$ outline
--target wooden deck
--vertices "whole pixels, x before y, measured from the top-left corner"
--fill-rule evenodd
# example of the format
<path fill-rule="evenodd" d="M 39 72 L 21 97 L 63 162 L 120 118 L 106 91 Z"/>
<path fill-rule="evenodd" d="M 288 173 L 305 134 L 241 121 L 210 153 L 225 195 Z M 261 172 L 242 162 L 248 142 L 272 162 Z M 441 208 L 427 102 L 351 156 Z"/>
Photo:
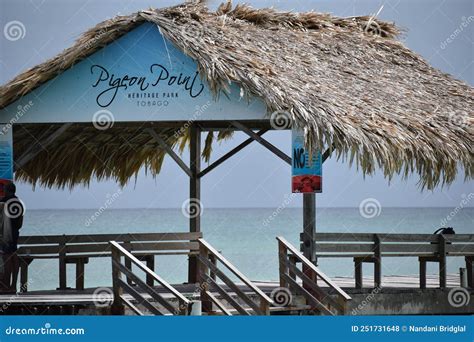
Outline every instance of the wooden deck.
<path fill-rule="evenodd" d="M 0 295 L 0 304 L 49 305 L 90 305 L 94 304 L 94 292 L 98 288 L 89 288 L 82 290 L 55 290 L 31 291 L 26 293 L 16 294 L 6 294 Z M 396 289 L 401 290 L 419 290 L 419 279 L 417 275 L 412 276 L 386 276 L 382 278 L 383 289 L 386 290 Z M 337 285 L 349 293 L 359 293 L 374 288 L 368 285 L 373 283 L 374 279 L 370 277 L 363 278 L 366 285 L 363 290 L 358 289 L 354 289 L 354 278 L 350 277 L 334 277 L 333 280 Z M 271 291 L 279 286 L 279 282 L 263 281 L 253 281 L 264 293 L 271 293 Z M 194 294 L 197 287 L 193 284 L 177 284 L 172 286 L 181 293 L 187 296 Z M 436 275 L 427 275 L 427 288 L 437 288 L 439 283 L 439 277 Z M 459 275 L 448 275 L 448 287 L 460 287 Z M 171 297 L 160 287 L 154 287 L 157 291 L 163 293 L 163 297 Z M 240 288 L 245 289 L 244 284 L 238 284 Z M 233 292 L 224 285 L 221 285 L 230 292 Z M 320 285 L 324 288 L 324 283 Z"/>

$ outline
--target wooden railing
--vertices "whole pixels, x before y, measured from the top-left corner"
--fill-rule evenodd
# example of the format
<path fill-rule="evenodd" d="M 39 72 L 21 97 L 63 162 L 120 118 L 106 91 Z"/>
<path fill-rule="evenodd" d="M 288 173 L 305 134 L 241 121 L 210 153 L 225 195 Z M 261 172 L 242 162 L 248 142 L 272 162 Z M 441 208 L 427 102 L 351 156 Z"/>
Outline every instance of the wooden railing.
<path fill-rule="evenodd" d="M 199 277 L 203 310 L 210 314 L 214 313 L 212 306 L 213 302 L 223 315 L 232 315 L 234 312 L 242 315 L 269 315 L 273 300 L 255 285 L 226 259 L 215 249 L 203 239 L 199 239 Z M 241 281 L 249 290 L 245 291 L 229 278 L 219 267 L 221 264 L 225 270 L 229 271 Z M 210 291 L 215 290 L 234 310 L 228 308 Z M 236 296 L 232 296 L 222 285 L 217 282 L 219 278 Z M 258 300 L 257 302 L 250 298 L 249 293 L 257 296 Z M 249 309 L 245 308 L 239 301 L 248 305 Z"/>
<path fill-rule="evenodd" d="M 316 233 L 314 242 L 317 258 L 336 257 L 348 257 L 353 258 L 355 271 L 355 288 L 362 288 L 362 267 L 364 263 L 374 263 L 374 287 L 382 287 L 382 258 L 389 257 L 418 257 L 420 269 L 420 288 L 426 288 L 426 262 L 433 262 L 438 263 L 439 271 L 440 287 L 444 289 L 447 285 L 447 257 L 464 257 L 468 275 L 468 287 L 473 287 L 474 234 L 424 234 L 348 233 Z"/>
<path fill-rule="evenodd" d="M 142 233 L 108 234 L 64 235 L 20 236 L 18 253 L 21 268 L 20 277 L 20 287 L 23 292 L 27 291 L 29 265 L 36 259 L 58 259 L 59 267 L 59 289 L 67 289 L 67 264 L 76 264 L 76 290 L 84 290 L 85 266 L 91 258 L 111 257 L 109 241 L 116 241 L 120 243 L 138 259 L 145 262 L 148 267 L 153 270 L 156 255 L 187 255 L 194 256 L 198 254 L 198 246 L 197 239 L 202 237 L 202 233 L 178 232 L 171 233 Z M 148 285 L 153 286 L 153 278 L 148 277 L 147 281 Z"/>
<path fill-rule="evenodd" d="M 324 315 L 345 314 L 347 306 L 347 302 L 352 298 L 322 272 L 293 246 L 282 237 L 277 237 L 279 245 L 279 258 L 280 286 L 289 289 L 291 293 L 303 296 L 309 305 L 319 312 Z M 331 295 L 324 289 L 318 286 L 316 279 L 322 281 L 327 284 L 337 297 L 337 299 L 333 299 Z M 298 268 L 297 262 L 302 265 L 302 269 Z M 301 279 L 302 285 L 297 281 L 297 278 Z"/>
<path fill-rule="evenodd" d="M 189 315 L 191 308 L 191 302 L 174 288 L 145 265 L 117 242 L 112 241 L 110 242 L 112 257 L 112 274 L 114 301 L 112 305 L 112 309 L 114 313 L 119 314 L 123 313 L 125 304 L 127 306 L 138 315 L 144 315 L 144 312 L 137 305 L 141 305 L 154 315 Z M 177 300 L 178 306 L 174 306 L 151 286 L 150 286 L 132 271 L 133 264 L 146 274 L 147 278 L 150 277 Z M 132 286 L 126 281 L 122 279 L 122 274 L 134 282 L 137 286 Z M 143 291 L 162 307 L 157 307 L 154 302 L 145 297 L 139 290 Z M 126 297 L 127 294 L 133 297 L 138 303 L 134 303 Z"/>

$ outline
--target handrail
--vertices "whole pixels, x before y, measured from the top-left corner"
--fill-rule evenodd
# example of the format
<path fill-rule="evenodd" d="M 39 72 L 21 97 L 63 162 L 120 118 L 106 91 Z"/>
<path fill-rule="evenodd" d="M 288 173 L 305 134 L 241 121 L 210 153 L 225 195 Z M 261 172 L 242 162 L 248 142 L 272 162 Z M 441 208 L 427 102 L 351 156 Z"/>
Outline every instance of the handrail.
<path fill-rule="evenodd" d="M 282 237 L 277 237 L 277 240 L 281 242 L 289 250 L 290 250 L 295 257 L 306 266 L 311 269 L 314 273 L 330 287 L 336 291 L 343 297 L 347 300 L 351 300 L 351 297 L 336 284 L 328 277 L 316 266 L 293 246 Z"/>
<path fill-rule="evenodd" d="M 161 314 L 157 309 L 155 311 L 151 305 L 143 296 L 121 279 L 121 273 L 132 279 L 138 285 L 168 310 L 171 314 L 180 313 L 185 315 L 189 314 L 191 306 L 191 301 L 185 297 L 167 282 L 159 276 L 118 243 L 115 241 L 110 241 L 112 256 L 112 270 L 113 280 L 114 302 L 115 307 L 123 307 L 123 303 L 130 304 L 122 295 L 124 289 L 138 300 L 142 300 L 142 302 L 152 313 Z M 120 262 L 122 256 L 134 264 L 146 274 L 159 284 L 176 298 L 178 299 L 179 305 L 178 310 L 174 310 L 170 303 L 166 300 L 152 287 L 148 285 L 132 272 L 131 265 L 128 267 Z M 137 307 L 131 307 L 135 312 Z"/>
<path fill-rule="evenodd" d="M 280 285 L 283 287 L 288 287 L 301 294 L 323 314 L 333 314 L 317 297 L 323 294 L 325 298 L 320 300 L 327 299 L 330 304 L 334 304 L 341 308 L 343 314 L 345 310 L 345 303 L 353 298 L 351 297 L 336 284 L 308 259 L 303 255 L 292 245 L 282 237 L 277 237 L 279 244 L 280 278 Z M 307 272 L 308 270 L 313 273 L 314 279 L 320 279 L 326 283 L 330 288 L 337 292 L 338 296 L 344 302 L 340 305 L 336 303 L 326 294 L 322 290 Z M 303 266 L 303 272 L 296 267 L 295 261 L 299 261 Z M 303 280 L 303 287 L 295 281 L 297 275 Z M 287 252 L 291 253 L 291 262 Z M 315 297 L 311 291 L 317 294 Z"/>
<path fill-rule="evenodd" d="M 334 232 L 330 233 L 315 233 L 315 241 L 326 242 L 364 242 L 368 243 L 373 242 L 373 236 L 377 234 L 383 242 L 393 243 L 402 242 L 437 242 L 440 234 L 422 234 L 406 233 L 402 234 L 396 233 L 355 233 Z M 444 234 L 447 241 L 459 243 L 474 243 L 474 234 Z"/>
<path fill-rule="evenodd" d="M 197 239 L 200 246 L 200 278 L 203 283 L 211 283 L 216 289 L 219 292 L 226 297 L 226 294 L 222 294 L 223 288 L 216 283 L 215 280 L 208 276 L 207 274 L 209 270 L 214 277 L 218 277 L 238 295 L 240 295 L 241 299 L 249 305 L 256 314 L 269 314 L 270 306 L 274 304 L 274 301 L 268 296 L 243 274 L 214 248 L 203 239 Z M 237 285 L 230 280 L 217 266 L 217 261 L 219 261 L 222 265 L 239 279 L 250 289 L 257 294 L 260 300 L 260 304 L 259 307 L 247 296 L 239 289 Z M 215 303 L 215 298 L 209 298 L 206 287 L 202 287 L 201 296 L 203 301 L 210 299 Z M 236 309 L 244 315 L 242 307 L 236 304 Z M 212 263 L 208 260 L 211 256 L 216 262 Z"/>

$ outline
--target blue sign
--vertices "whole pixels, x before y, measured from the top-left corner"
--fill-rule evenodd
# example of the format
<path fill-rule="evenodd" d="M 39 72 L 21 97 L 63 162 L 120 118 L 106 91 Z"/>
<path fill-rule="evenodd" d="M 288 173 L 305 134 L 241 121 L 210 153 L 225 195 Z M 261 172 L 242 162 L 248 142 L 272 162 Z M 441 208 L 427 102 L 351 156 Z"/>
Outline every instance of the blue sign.
<path fill-rule="evenodd" d="M 13 180 L 13 159 L 12 132 L 12 128 L 6 129 L 7 125 L 2 125 L 2 129 L 0 132 L 0 182 L 3 180 L 9 180 L 9 181 Z"/>
<path fill-rule="evenodd" d="M 162 35 L 156 24 L 144 23 L 32 91 L 0 111 L 0 122 L 10 122 L 17 112 L 17 107 L 32 103 L 31 108 L 14 123 L 25 123 L 98 122 L 104 119 L 115 122 L 154 121 L 251 120 L 265 120 L 266 110 L 265 103 L 256 97 L 250 101 L 242 95 L 241 89 L 235 82 L 229 85 L 230 95 L 214 98 L 207 84 L 199 75 L 197 63 L 176 47 Z"/>
<path fill-rule="evenodd" d="M 318 193 L 322 192 L 322 156 L 320 152 L 312 153 L 305 146 L 304 132 L 302 130 L 294 129 L 292 131 L 292 193 Z"/>

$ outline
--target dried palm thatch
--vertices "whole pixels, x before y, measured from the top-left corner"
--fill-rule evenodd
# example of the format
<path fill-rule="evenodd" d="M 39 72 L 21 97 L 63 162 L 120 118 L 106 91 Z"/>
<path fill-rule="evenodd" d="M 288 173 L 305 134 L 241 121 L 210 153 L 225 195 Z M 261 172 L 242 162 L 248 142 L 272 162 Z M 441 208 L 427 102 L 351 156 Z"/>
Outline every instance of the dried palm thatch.
<path fill-rule="evenodd" d="M 463 167 L 466 179 L 472 179 L 474 173 L 473 128 L 474 90 L 468 85 L 431 67 L 425 60 L 405 47 L 396 38 L 399 32 L 395 25 L 369 17 L 338 18 L 328 14 L 279 12 L 272 9 L 254 9 L 245 5 L 232 6 L 230 2 L 222 4 L 216 12 L 211 12 L 200 2 L 162 9 L 145 11 L 105 21 L 87 32 L 71 47 L 58 56 L 21 74 L 0 89 L 0 108 L 4 107 L 99 49 L 146 21 L 155 23 L 166 37 L 185 53 L 197 61 L 200 73 L 215 94 L 229 91 L 229 82 L 237 82 L 248 97 L 257 96 L 265 102 L 269 112 L 287 111 L 295 125 L 305 130 L 308 145 L 314 149 L 332 148 L 338 157 L 353 162 L 366 174 L 370 174 L 380 167 L 389 179 L 395 174 L 418 173 L 422 187 L 432 188 L 439 184 L 453 182 L 459 167 Z M 163 158 L 163 152 L 157 154 L 155 145 L 137 129 L 120 127 L 120 137 L 137 142 L 131 154 L 119 154 L 126 144 L 112 144 L 101 134 L 92 134 L 85 145 L 75 147 L 61 140 L 17 171 L 17 178 L 49 186 L 72 186 L 79 183 L 88 183 L 92 177 L 117 179 L 123 185 L 143 166 L 155 174 L 159 172 Z M 85 160 L 79 171 L 74 171 L 74 165 L 53 165 L 53 160 L 69 155 Z M 162 133 L 173 146 L 186 144 L 187 136 L 179 137 L 163 128 Z M 15 135 L 17 155 L 27 148 L 28 142 L 21 142 Z M 205 153 L 208 158 L 214 136 L 208 135 Z M 224 131 L 219 138 L 228 137 L 229 133 Z"/>

